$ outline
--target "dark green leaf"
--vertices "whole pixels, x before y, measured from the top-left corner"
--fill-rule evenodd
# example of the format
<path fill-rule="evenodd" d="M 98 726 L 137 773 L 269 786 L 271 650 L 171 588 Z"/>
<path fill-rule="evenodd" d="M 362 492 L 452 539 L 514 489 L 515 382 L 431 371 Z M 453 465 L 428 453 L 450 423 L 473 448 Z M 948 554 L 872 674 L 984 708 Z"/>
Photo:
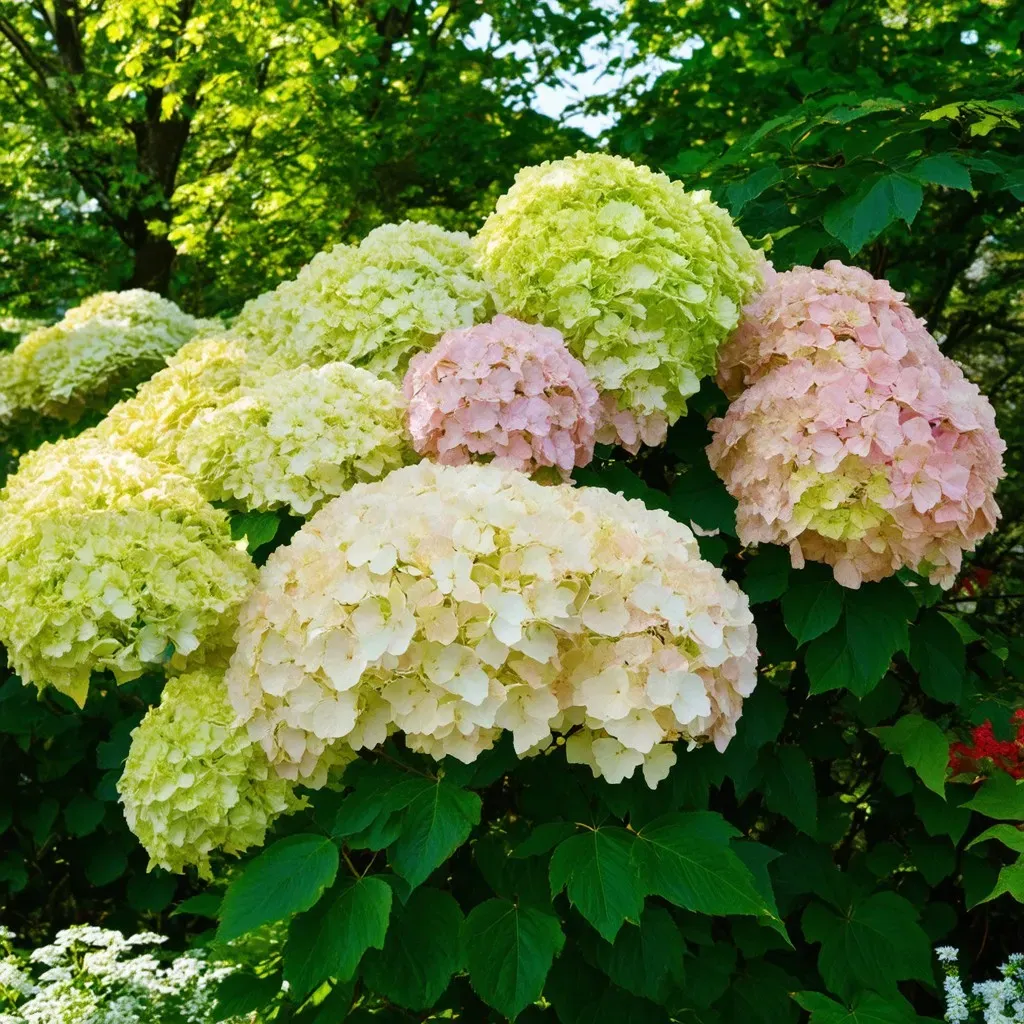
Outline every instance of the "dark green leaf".
<path fill-rule="evenodd" d="M 527 858 L 545 854 L 564 840 L 575 834 L 578 828 L 573 824 L 568 822 L 546 822 L 535 827 L 528 838 L 515 847 L 511 855 L 514 858 Z"/>
<path fill-rule="evenodd" d="M 1024 822 L 1024 784 L 1015 780 L 1008 774 L 996 771 L 981 787 L 973 798 L 967 802 L 964 806 L 988 817 L 1003 820 Z"/>
<path fill-rule="evenodd" d="M 920 1019 L 908 1002 L 897 993 L 884 996 L 869 992 L 858 995 L 850 1009 L 820 993 L 808 992 L 798 992 L 793 995 L 794 1000 L 811 1014 L 809 1024 L 918 1024 Z"/>
<path fill-rule="evenodd" d="M 77 793 L 65 807 L 63 813 L 68 833 L 74 836 L 84 836 L 94 832 L 104 817 L 105 807 L 103 803 L 84 793 Z"/>
<path fill-rule="evenodd" d="M 232 540 L 246 539 L 248 552 L 252 553 L 262 546 L 271 542 L 276 535 L 280 524 L 280 517 L 278 513 L 270 511 L 252 511 L 234 514 L 230 521 Z"/>
<path fill-rule="evenodd" d="M 369 950 L 363 959 L 362 976 L 372 991 L 407 1009 L 424 1010 L 433 1006 L 448 986 L 451 977 L 462 965 L 460 938 L 463 915 L 452 895 L 432 888 L 422 887 L 413 891 L 404 907 L 399 907 L 393 914 L 382 951 Z"/>
<path fill-rule="evenodd" d="M 955 704 L 960 702 L 965 672 L 965 647 L 959 633 L 943 615 L 929 610 L 910 629 L 910 661 L 919 675 L 921 685 L 926 693 L 938 700 Z"/>
<path fill-rule="evenodd" d="M 620 930 L 612 946 L 602 943 L 597 946 L 597 963 L 612 981 L 632 994 L 660 1002 L 665 999 L 672 984 L 682 983 L 685 948 L 677 926 L 668 912 L 661 907 L 648 907 L 643 913 L 637 926 L 628 925 Z"/>
<path fill-rule="evenodd" d="M 312 907 L 336 877 L 339 861 L 338 850 L 327 837 L 310 834 L 298 834 L 279 840 L 261 852 L 229 886 L 221 906 L 218 939 L 223 942 L 236 938 L 262 925 L 282 919 Z"/>
<path fill-rule="evenodd" d="M 903 716 L 893 727 L 880 727 L 870 730 L 890 752 L 898 754 L 909 767 L 914 770 L 928 788 L 944 798 L 947 767 L 949 756 L 949 742 L 940 727 L 917 713 Z"/>
<path fill-rule="evenodd" d="M 995 887 L 981 902 L 987 902 L 1005 894 L 1009 894 L 1019 903 L 1024 903 L 1024 857 L 1021 857 L 1014 863 L 1001 868 Z"/>
<path fill-rule="evenodd" d="M 539 998 L 554 957 L 562 950 L 565 939 L 557 918 L 532 907 L 518 907 L 507 900 L 491 899 L 475 907 L 465 921 L 462 934 L 470 980 L 474 990 L 487 1004 L 513 1020 L 528 1006 Z"/>
<path fill-rule="evenodd" d="M 783 595 L 786 591 L 790 576 L 790 558 L 786 549 L 776 546 L 766 545 L 757 549 L 757 554 L 749 561 L 743 585 L 751 604 L 757 604 L 776 599 Z"/>
<path fill-rule="evenodd" d="M 645 890 L 631 861 L 631 857 L 636 838 L 635 834 L 621 828 L 600 828 L 567 838 L 555 850 L 550 863 L 550 883 L 553 896 L 565 889 L 571 903 L 609 943 L 613 941 L 624 921 L 638 922 L 644 903 Z"/>
<path fill-rule="evenodd" d="M 278 993 L 281 987 L 281 976 L 279 972 L 266 976 L 259 976 L 250 971 L 242 970 L 229 975 L 218 985 L 215 1008 L 218 1019 L 224 1019 L 243 1016 L 264 1009 Z"/>
<path fill-rule="evenodd" d="M 835 581 L 829 569 L 813 563 L 792 577 L 792 584 L 782 597 L 783 616 L 787 629 L 800 644 L 810 641 L 832 629 L 839 620 L 843 605 L 843 590 Z"/>
<path fill-rule="evenodd" d="M 344 983 L 353 977 L 365 952 L 372 947 L 380 950 L 385 942 L 393 896 L 391 887 L 384 881 L 374 876 L 358 878 L 344 876 L 330 889 L 312 909 L 296 917 L 291 924 L 284 953 L 284 976 L 298 995 L 304 996 L 330 977 Z"/>
<path fill-rule="evenodd" d="M 418 795 L 409 805 L 405 813 L 399 838 L 389 847 L 389 861 L 394 870 L 413 886 L 419 885 L 467 839 L 473 827 L 480 821 L 481 799 L 477 794 L 458 787 L 440 778 Z"/>
<path fill-rule="evenodd" d="M 790 745 L 782 745 L 769 748 L 762 757 L 764 764 L 764 789 L 767 806 L 772 810 L 785 816 L 802 831 L 813 837 L 817 829 L 817 796 L 813 771 L 807 755 L 798 747 Z"/>
<path fill-rule="evenodd" d="M 911 172 L 912 176 L 921 181 L 946 187 L 970 191 L 973 187 L 970 173 L 957 159 L 952 153 L 942 153 L 937 155 L 926 157 L 915 164 Z"/>

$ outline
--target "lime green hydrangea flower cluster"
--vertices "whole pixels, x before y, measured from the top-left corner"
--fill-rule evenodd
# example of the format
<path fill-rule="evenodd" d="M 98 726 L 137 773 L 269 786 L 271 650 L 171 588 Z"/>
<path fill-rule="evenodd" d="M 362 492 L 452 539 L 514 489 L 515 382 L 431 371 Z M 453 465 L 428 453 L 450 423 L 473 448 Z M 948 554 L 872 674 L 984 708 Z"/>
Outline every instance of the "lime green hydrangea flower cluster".
<path fill-rule="evenodd" d="M 405 402 L 397 386 L 366 371 L 337 361 L 315 369 L 306 366 L 276 373 L 240 387 L 231 401 L 200 414 L 185 432 L 177 448 L 178 462 L 209 500 L 227 502 L 246 509 L 273 509 L 285 506 L 302 517 L 357 483 L 380 479 L 392 470 L 418 460 L 404 432 Z"/>
<path fill-rule="evenodd" d="M 603 440 L 620 440 L 631 448 L 664 435 L 665 428 L 685 412 L 687 398 L 697 392 L 701 378 L 714 372 L 717 349 L 738 321 L 740 309 L 760 283 L 760 260 L 724 210 L 711 201 L 708 191 L 686 191 L 681 183 L 620 157 L 581 153 L 574 157 L 522 169 L 476 238 L 482 276 L 494 292 L 499 311 L 561 330 L 572 353 L 581 359 L 600 391 L 609 393 Z"/>
<path fill-rule="evenodd" d="M 194 651 L 199 658 L 229 642 L 237 610 L 254 583 L 255 569 L 247 554 L 232 540 L 226 514 L 210 506 L 188 480 L 151 461 L 115 449 L 88 433 L 31 452 L 0 495 L 0 640 L 6 647 L 12 665 L 24 682 L 52 686 L 84 705 L 92 672 L 110 670 L 119 682 L 138 677 L 149 666 L 186 667 Z"/>
<path fill-rule="evenodd" d="M 133 388 L 165 364 L 166 359 L 200 331 L 222 330 L 220 323 L 196 319 L 183 312 L 172 302 L 152 292 L 136 289 L 122 292 L 106 292 L 95 295 L 67 313 L 58 324 L 33 331 L 22 340 L 0 367 L 0 415 L 9 419 L 19 413 L 34 413 L 75 423 L 89 409 L 106 410 L 125 390 Z"/>
<path fill-rule="evenodd" d="M 182 436 L 196 417 L 219 404 L 241 384 L 248 364 L 245 346 L 235 338 L 222 335 L 189 342 L 168 362 L 168 366 L 140 387 L 136 395 L 115 406 L 97 428 L 97 434 L 112 445 L 148 458 L 175 464 L 177 446 Z"/>
<path fill-rule="evenodd" d="M 209 669 L 181 675 L 167 683 L 158 706 L 152 708 L 132 734 L 132 743 L 118 787 L 126 821 L 150 856 L 150 864 L 177 873 L 194 864 L 203 878 L 211 879 L 210 854 L 216 849 L 232 855 L 263 844 L 268 828 L 278 816 L 304 808 L 306 801 L 294 793 L 294 785 L 273 772 L 261 747 L 249 740 L 244 727 L 237 726 L 221 673 Z"/>
<path fill-rule="evenodd" d="M 296 278 L 246 304 L 233 328 L 252 340 L 256 351 L 288 367 L 344 361 L 399 380 L 413 353 L 429 348 L 446 330 L 471 326 L 490 317 L 492 310 L 490 294 L 475 269 L 472 246 L 466 233 L 448 231 L 430 223 L 408 221 L 385 225 L 372 231 L 356 246 L 339 245 L 314 257 Z"/>

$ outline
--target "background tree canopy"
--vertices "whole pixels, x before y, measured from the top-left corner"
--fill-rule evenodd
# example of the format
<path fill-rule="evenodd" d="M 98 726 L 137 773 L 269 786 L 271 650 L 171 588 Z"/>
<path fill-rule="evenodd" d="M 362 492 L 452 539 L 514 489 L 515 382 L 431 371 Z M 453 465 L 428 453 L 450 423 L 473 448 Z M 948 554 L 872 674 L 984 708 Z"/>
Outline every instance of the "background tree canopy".
<path fill-rule="evenodd" d="M 481 953 L 494 941 L 537 992 L 557 951 L 542 1005 L 525 1009 L 528 1024 L 608 1021 L 781 1024 L 868 1021 L 914 1024 L 939 1011 L 928 944 L 959 942 L 988 970 L 1020 947 L 1021 831 L 1021 786 L 944 784 L 949 743 L 989 718 L 1006 742 L 1012 710 L 1024 703 L 1024 417 L 1024 75 L 1024 8 L 1007 0 L 629 0 L 623 3 L 330 0 L 0 0 L 0 338 L 7 345 L 98 291 L 141 286 L 170 297 L 193 316 L 230 316 L 334 243 L 357 241 L 378 224 L 412 217 L 474 232 L 520 167 L 587 149 L 607 149 L 709 191 L 780 270 L 839 258 L 890 280 L 992 402 L 1007 446 L 1001 522 L 947 593 L 907 577 L 845 592 L 815 566 L 796 572 L 777 548 L 743 549 L 735 537 L 733 503 L 706 464 L 707 418 L 725 403 L 709 379 L 663 447 L 630 459 L 606 451 L 575 479 L 622 491 L 718 535 L 701 537 L 701 552 L 741 583 L 756 609 L 764 673 L 727 755 L 695 750 L 653 797 L 638 781 L 614 788 L 536 759 L 517 767 L 506 745 L 470 769 L 413 755 L 397 744 L 346 780 L 367 821 L 345 833 L 341 797 L 325 790 L 284 831 L 332 837 L 319 854 L 357 866 L 292 927 L 291 954 L 263 930 L 241 952 L 253 969 L 223 1000 L 241 1012 L 277 997 L 280 1018 L 320 1024 L 341 1020 L 355 993 L 376 992 L 351 1019 L 385 1022 L 437 1018 L 396 1008 L 431 1004 L 468 1024 L 511 1016 L 522 995 Z M 261 891 L 261 859 L 209 887 L 146 867 L 147 858 L 125 825 L 115 789 L 134 728 L 160 694 L 161 678 L 95 687 L 83 711 L 52 692 L 43 700 L 13 675 L 0 684 L 0 768 L 15 783 L 0 795 L 0 890 L 12 928 L 39 942 L 73 920 L 158 928 L 181 940 L 244 932 L 223 892 Z M 720 869 L 708 905 L 739 879 L 773 923 L 711 916 L 652 868 L 645 893 L 636 884 L 637 831 L 662 816 L 667 849 L 700 848 Z M 415 853 L 420 812 L 411 797 L 373 819 L 370 809 L 399 771 L 423 779 L 446 799 L 437 850 Z M 307 922 L 365 900 L 367 933 L 321 955 L 361 962 L 359 980 L 332 985 Z M 575 112 L 605 126 L 598 137 L 538 112 L 537 93 L 597 67 L 605 72 Z M 277 514 L 242 514 L 233 524 L 261 562 L 299 523 Z M 600 899 L 587 889 L 586 866 L 611 867 L 623 938 L 604 943 Z M 404 941 L 429 928 L 466 953 L 410 967 Z M 279 982 L 310 961 L 295 989 L 320 995 L 302 1010 L 279 993 Z M 405 881 L 431 879 L 413 898 L 384 868 L 385 858 Z M 323 884 L 305 901 L 282 902 L 278 919 L 310 906 Z M 511 949 L 521 926 L 533 944 L 518 962 Z M 4 465 L 40 439 L 35 435 L 2 453 Z M 686 949 L 686 983 L 670 967 Z"/>

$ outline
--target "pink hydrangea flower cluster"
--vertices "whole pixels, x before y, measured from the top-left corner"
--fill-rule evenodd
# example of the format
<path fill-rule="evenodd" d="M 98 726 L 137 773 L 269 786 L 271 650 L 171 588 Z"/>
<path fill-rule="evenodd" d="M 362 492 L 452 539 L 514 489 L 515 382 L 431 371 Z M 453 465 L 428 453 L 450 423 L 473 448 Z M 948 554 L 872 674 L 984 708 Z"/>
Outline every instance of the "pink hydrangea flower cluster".
<path fill-rule="evenodd" d="M 883 578 L 906 566 L 947 587 L 953 583 L 964 553 L 993 529 L 1000 513 L 992 495 L 1003 473 L 1001 440 L 990 403 L 953 363 L 888 283 L 833 260 L 822 271 L 802 268 L 767 276 L 767 289 L 746 309 L 743 323 L 722 353 L 718 382 L 734 400 L 724 418 L 712 421 L 711 463 L 738 502 L 737 531 L 743 543 L 788 543 L 795 566 L 807 559 L 831 564 L 837 581 L 848 587 Z"/>
<path fill-rule="evenodd" d="M 529 473 L 541 467 L 556 467 L 565 479 L 575 466 L 584 466 L 592 460 L 599 407 L 598 394 L 583 365 L 570 354 L 559 331 L 498 314 L 491 322 L 447 332 L 433 349 L 414 357 L 404 381 L 409 427 L 416 451 L 444 465 L 464 465 L 480 456 L 492 456 L 496 465 Z"/>

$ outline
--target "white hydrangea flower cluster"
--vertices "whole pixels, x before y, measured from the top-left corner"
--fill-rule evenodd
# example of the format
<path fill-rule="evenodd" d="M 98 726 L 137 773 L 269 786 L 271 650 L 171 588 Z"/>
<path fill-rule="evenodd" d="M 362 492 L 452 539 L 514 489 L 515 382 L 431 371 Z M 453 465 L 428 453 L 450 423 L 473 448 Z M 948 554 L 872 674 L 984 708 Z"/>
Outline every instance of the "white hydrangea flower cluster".
<path fill-rule="evenodd" d="M 357 246 L 340 245 L 318 254 L 294 279 L 246 304 L 232 328 L 252 340 L 254 350 L 288 367 L 343 361 L 400 380 L 413 353 L 430 348 L 444 332 L 487 320 L 493 310 L 489 292 L 476 272 L 469 236 L 421 221 L 384 225 L 370 232 Z"/>
<path fill-rule="evenodd" d="M 190 317 L 169 300 L 149 291 L 135 289 L 126 291 L 99 293 L 68 312 L 58 324 L 33 331 L 20 342 L 0 368 L 1 406 L 8 408 L 8 415 L 24 410 L 74 422 L 88 409 L 106 409 L 126 390 L 135 387 L 164 365 L 167 358 L 200 331 L 212 332 L 223 329 L 218 322 Z"/>
<path fill-rule="evenodd" d="M 0 496 L 0 636 L 14 668 L 24 682 L 52 686 L 84 705 L 92 672 L 110 670 L 119 682 L 138 677 L 147 667 L 167 664 L 183 668 L 189 656 L 206 657 L 199 645 L 212 649 L 228 643 L 234 615 L 251 587 L 256 572 L 247 554 L 232 540 L 226 514 L 208 504 L 189 481 L 154 462 L 115 449 L 88 433 L 41 448 L 27 456 Z"/>
<path fill-rule="evenodd" d="M 547 748 L 558 734 L 568 734 L 567 755 L 614 783 L 641 769 L 653 788 L 674 764 L 673 740 L 726 746 L 755 681 L 756 637 L 747 598 L 701 557 L 691 531 L 662 513 L 602 490 L 541 486 L 522 474 L 479 465 L 452 467 L 423 463 L 397 471 L 380 483 L 358 485 L 323 508 L 263 567 L 259 585 L 242 611 L 237 647 L 226 676 L 232 704 L 284 778 L 316 781 L 324 757 L 339 747 L 374 747 L 399 728 L 412 749 L 471 762 L 508 729 L 521 757 Z"/>
<path fill-rule="evenodd" d="M 337 361 L 316 369 L 305 366 L 256 379 L 233 392 L 229 400 L 198 415 L 184 433 L 177 447 L 177 460 L 209 500 L 225 502 L 248 509 L 288 508 L 304 517 L 325 500 L 340 494 L 356 483 L 378 479 L 417 458 L 404 431 L 405 400 L 397 387 L 367 371 Z"/>
<path fill-rule="evenodd" d="M 224 335 L 190 342 L 168 361 L 168 365 L 140 387 L 135 396 L 115 406 L 95 430 L 98 435 L 112 445 L 151 459 L 175 464 L 177 444 L 193 420 L 203 412 L 218 405 L 239 386 L 248 367 L 248 358 L 244 344 L 232 337 Z"/>
<path fill-rule="evenodd" d="M 958 960 L 959 951 L 954 947 L 938 947 L 935 952 L 944 972 L 944 987 L 946 1007 L 944 1018 L 950 1024 L 1024 1024 L 1024 954 L 1012 954 L 999 969 L 1000 979 L 972 984 L 970 996 L 965 992 L 959 971 Z"/>
<path fill-rule="evenodd" d="M 59 932 L 53 944 L 35 950 L 26 956 L 14 954 L 10 936 L 0 941 L 5 957 L 0 964 L 0 1024 L 151 1024 L 174 1021 L 180 1024 L 245 1024 L 242 1017 L 222 1017 L 215 1009 L 218 984 L 237 969 L 235 965 L 210 959 L 200 950 L 172 957 L 159 956 L 143 949 L 164 944 L 167 937 L 146 931 L 126 938 L 121 932 L 81 924 Z"/>
<path fill-rule="evenodd" d="M 216 849 L 232 855 L 263 844 L 268 829 L 277 817 L 300 809 L 306 805 L 290 783 L 273 773 L 261 748 L 249 740 L 243 727 L 237 726 L 220 671 L 204 669 L 172 679 L 164 688 L 159 706 L 153 707 L 132 734 L 132 742 L 123 772 L 117 786 L 128 825 L 150 855 L 150 865 L 180 873 L 189 865 L 196 865 L 202 878 L 211 879 L 210 853 Z"/>

